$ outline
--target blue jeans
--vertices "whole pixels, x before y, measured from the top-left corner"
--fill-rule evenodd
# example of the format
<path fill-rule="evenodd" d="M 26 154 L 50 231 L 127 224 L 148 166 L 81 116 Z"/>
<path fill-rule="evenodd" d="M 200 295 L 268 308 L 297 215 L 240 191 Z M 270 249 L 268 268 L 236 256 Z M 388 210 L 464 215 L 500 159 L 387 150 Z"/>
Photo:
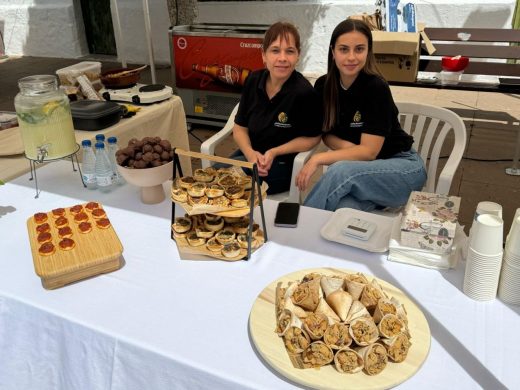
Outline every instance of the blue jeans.
<path fill-rule="evenodd" d="M 287 191 L 290 189 L 293 161 L 285 161 L 278 158 L 275 158 L 269 171 L 267 177 L 260 177 L 261 182 L 265 181 L 268 185 L 267 195 L 275 194 Z M 246 157 L 243 154 L 239 148 L 228 157 L 232 159 L 242 161 L 247 161 Z M 226 164 L 217 163 L 213 166 L 216 168 L 227 166 Z M 249 169 L 244 169 L 247 175 L 252 175 Z"/>
<path fill-rule="evenodd" d="M 376 208 L 393 207 L 398 207 L 407 203 L 411 191 L 421 190 L 426 181 L 427 175 L 422 158 L 412 149 L 406 152 L 401 152 L 388 159 L 381 159 L 370 161 L 340 161 L 332 164 L 314 187 L 305 200 L 305 206 L 333 211 L 337 209 L 346 207 L 366 211 L 370 211 Z"/>

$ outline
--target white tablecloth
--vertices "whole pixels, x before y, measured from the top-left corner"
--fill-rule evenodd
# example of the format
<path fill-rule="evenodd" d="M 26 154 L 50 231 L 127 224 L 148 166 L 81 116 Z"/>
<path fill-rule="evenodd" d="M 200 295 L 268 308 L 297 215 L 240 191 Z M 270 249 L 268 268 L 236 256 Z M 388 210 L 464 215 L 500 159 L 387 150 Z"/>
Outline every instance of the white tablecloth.
<path fill-rule="evenodd" d="M 58 161 L 39 170 L 39 179 L 43 192 L 35 199 L 32 184 L 25 175 L 0 188 L 0 390 L 45 389 L 229 389 L 236 388 L 283 389 L 296 387 L 271 369 L 256 353 L 248 333 L 248 317 L 253 302 L 264 287 L 282 275 L 305 268 L 332 267 L 351 269 L 374 275 L 399 287 L 422 308 L 431 328 L 432 342 L 429 356 L 417 374 L 398 387 L 404 389 L 484 389 L 516 388 L 520 387 L 520 352 L 517 334 L 520 327 L 520 307 L 504 305 L 500 300 L 485 303 L 472 301 L 462 293 L 463 264 L 452 270 L 440 272 L 386 261 L 386 254 L 374 254 L 324 240 L 318 232 L 332 214 L 328 212 L 302 207 L 298 229 L 274 228 L 273 221 L 276 202 L 265 201 L 269 241 L 247 261 L 234 262 L 180 260 L 175 243 L 170 238 L 171 203 L 167 201 L 157 205 L 140 204 L 138 189 L 127 184 L 108 194 L 83 189 L 67 163 Z M 36 212 L 69 206 L 89 200 L 97 200 L 103 203 L 124 247 L 125 265 L 121 270 L 50 291 L 43 289 L 34 269 L 26 229 L 26 220 Z"/>

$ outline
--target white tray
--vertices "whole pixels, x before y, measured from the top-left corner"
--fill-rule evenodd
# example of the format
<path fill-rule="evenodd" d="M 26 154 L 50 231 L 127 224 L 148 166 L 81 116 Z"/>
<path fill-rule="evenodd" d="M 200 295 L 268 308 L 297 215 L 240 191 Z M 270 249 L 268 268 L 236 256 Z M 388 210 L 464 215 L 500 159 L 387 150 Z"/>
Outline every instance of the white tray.
<path fill-rule="evenodd" d="M 389 217 L 361 211 L 349 208 L 342 208 L 335 211 L 327 223 L 322 227 L 321 232 L 322 237 L 328 240 L 373 252 L 385 252 L 388 250 L 389 242 L 393 224 L 395 219 L 401 216 Z M 376 224 L 377 228 L 368 241 L 365 241 L 353 238 L 342 234 L 341 232 L 347 221 L 351 217 L 359 218 Z"/>

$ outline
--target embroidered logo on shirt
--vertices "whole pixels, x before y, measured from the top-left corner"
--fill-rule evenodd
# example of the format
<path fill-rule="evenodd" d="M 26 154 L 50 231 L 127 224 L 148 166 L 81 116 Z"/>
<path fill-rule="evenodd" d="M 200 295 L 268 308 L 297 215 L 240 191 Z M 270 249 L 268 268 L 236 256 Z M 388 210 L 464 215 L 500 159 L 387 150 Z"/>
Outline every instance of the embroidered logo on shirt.
<path fill-rule="evenodd" d="M 273 124 L 277 127 L 289 128 L 293 126 L 292 125 L 288 123 L 288 115 L 284 112 L 280 112 L 277 117 L 278 121 Z"/>
<path fill-rule="evenodd" d="M 354 128 L 362 127 L 364 124 L 364 122 L 361 122 L 362 118 L 361 114 L 358 109 L 354 114 L 351 124 L 350 122 L 350 127 L 356 127 Z"/>

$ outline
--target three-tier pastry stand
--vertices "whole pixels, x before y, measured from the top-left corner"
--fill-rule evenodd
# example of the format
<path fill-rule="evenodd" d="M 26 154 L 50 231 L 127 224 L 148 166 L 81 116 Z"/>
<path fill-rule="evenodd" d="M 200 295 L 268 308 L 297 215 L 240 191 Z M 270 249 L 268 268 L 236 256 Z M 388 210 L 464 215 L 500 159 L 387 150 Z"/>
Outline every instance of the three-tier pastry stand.
<path fill-rule="evenodd" d="M 248 260 L 251 256 L 252 246 L 253 216 L 255 205 L 255 194 L 258 194 L 258 203 L 260 210 L 264 238 L 266 243 L 268 239 L 264 213 L 261 185 L 258 170 L 257 164 L 241 161 L 195 152 L 183 150 L 184 149 L 174 148 L 172 180 L 176 180 L 177 176 L 182 177 L 183 175 L 181 166 L 179 156 L 185 156 L 191 158 L 197 158 L 239 167 L 251 170 L 252 174 L 252 185 L 249 204 L 249 213 L 248 240 L 247 255 L 241 259 Z M 173 225 L 175 218 L 175 206 L 176 202 L 172 198 L 172 203 L 171 224 Z M 175 241 L 173 231 L 171 231 L 171 239 Z M 219 211 L 213 214 L 219 215 Z"/>

